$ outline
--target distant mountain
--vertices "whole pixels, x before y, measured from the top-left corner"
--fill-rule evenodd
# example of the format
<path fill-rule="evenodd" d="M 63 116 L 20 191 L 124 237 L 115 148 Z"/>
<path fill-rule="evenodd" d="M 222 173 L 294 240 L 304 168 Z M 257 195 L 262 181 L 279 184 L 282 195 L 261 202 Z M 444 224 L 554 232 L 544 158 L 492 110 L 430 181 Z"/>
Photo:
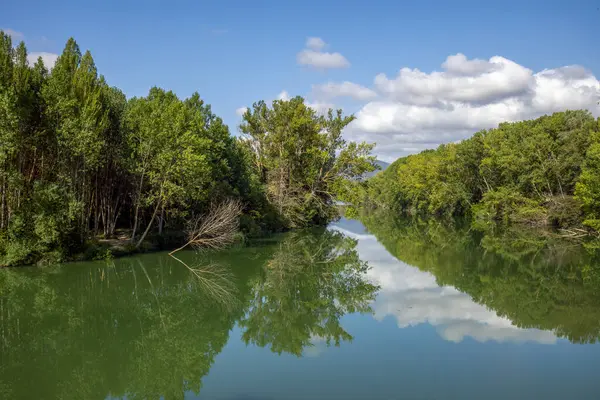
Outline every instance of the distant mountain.
<path fill-rule="evenodd" d="M 372 172 L 366 173 L 363 177 L 363 179 L 367 179 L 384 170 L 391 164 L 380 160 L 376 160 L 375 163 L 377 165 L 381 168 Z"/>

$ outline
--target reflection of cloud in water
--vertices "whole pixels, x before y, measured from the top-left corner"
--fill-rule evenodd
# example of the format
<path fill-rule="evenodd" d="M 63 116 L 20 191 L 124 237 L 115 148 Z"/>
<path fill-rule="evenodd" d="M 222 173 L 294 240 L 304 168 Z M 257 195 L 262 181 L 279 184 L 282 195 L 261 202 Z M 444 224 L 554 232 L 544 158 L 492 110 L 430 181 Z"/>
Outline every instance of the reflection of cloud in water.
<path fill-rule="evenodd" d="M 546 344 L 554 344 L 557 339 L 553 332 L 534 329 L 522 329 L 514 326 L 509 319 L 497 316 L 494 311 L 474 302 L 471 297 L 450 286 L 439 287 L 432 274 L 420 270 L 396 259 L 379 243 L 373 235 L 353 232 L 338 226 L 332 228 L 358 240 L 357 249 L 362 259 L 371 265 L 368 275 L 373 281 L 382 287 L 373 305 L 376 320 L 381 320 L 387 316 L 395 317 L 400 328 L 426 323 L 436 327 L 438 332 L 444 339 L 455 342 L 460 342 L 467 336 L 481 342 L 490 340 L 518 342 L 533 341 Z"/>
<path fill-rule="evenodd" d="M 311 335 L 310 339 L 312 346 L 308 346 L 303 349 L 303 356 L 308 357 L 317 357 L 321 355 L 328 347 L 324 338 L 316 335 Z"/>

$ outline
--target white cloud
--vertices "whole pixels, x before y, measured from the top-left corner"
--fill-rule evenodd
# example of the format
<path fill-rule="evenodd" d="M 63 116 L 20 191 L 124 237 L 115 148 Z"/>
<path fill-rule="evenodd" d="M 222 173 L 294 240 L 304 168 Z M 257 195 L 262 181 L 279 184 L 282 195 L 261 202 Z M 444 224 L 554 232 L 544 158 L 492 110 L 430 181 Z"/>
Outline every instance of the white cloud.
<path fill-rule="evenodd" d="M 286 101 L 290 100 L 290 96 L 289 93 L 285 90 L 281 91 L 277 97 L 277 100 L 281 100 Z"/>
<path fill-rule="evenodd" d="M 346 58 L 338 52 L 334 53 L 320 52 L 306 49 L 297 54 L 297 60 L 298 64 L 305 65 L 321 69 L 347 68 L 351 65 Z"/>
<path fill-rule="evenodd" d="M 247 107 L 241 107 L 236 109 L 236 114 L 241 117 L 242 116 L 245 114 L 248 109 Z"/>
<path fill-rule="evenodd" d="M 37 61 L 39 57 L 41 57 L 45 66 L 48 70 L 52 69 L 59 55 L 57 54 L 46 52 L 32 52 L 28 54 L 27 58 L 30 65 L 34 65 Z"/>
<path fill-rule="evenodd" d="M 298 64 L 321 69 L 347 68 L 351 65 L 348 60 L 338 52 L 332 53 L 322 51 L 327 44 L 320 38 L 314 37 L 309 37 L 305 46 L 308 47 L 297 54 L 297 60 Z"/>
<path fill-rule="evenodd" d="M 600 82 L 591 72 L 580 66 L 569 66 L 536 72 L 498 55 L 487 60 L 467 59 L 462 53 L 448 57 L 442 65 L 443 70 L 426 73 L 416 69 L 402 68 L 394 79 L 382 74 L 377 75 L 373 83 L 383 97 L 365 104 L 356 114 L 357 118 L 346 130 L 347 137 L 352 140 L 364 140 L 377 143 L 375 152 L 382 160 L 391 161 L 398 157 L 437 146 L 442 143 L 455 142 L 468 137 L 478 130 L 496 127 L 500 122 L 527 119 L 566 109 L 588 109 L 596 116 L 600 115 Z"/>
<path fill-rule="evenodd" d="M 321 38 L 317 37 L 309 37 L 306 43 L 306 47 L 310 49 L 315 51 L 319 51 L 323 49 L 326 45 L 326 44 Z"/>
<path fill-rule="evenodd" d="M 11 36 L 13 42 L 24 40 L 25 37 L 23 33 L 17 31 L 9 28 L 2 28 L 0 30 L 4 31 L 4 33 L 10 36 Z"/>
<path fill-rule="evenodd" d="M 478 60 L 467 60 L 463 54 L 447 57 L 443 65 L 446 71 L 427 74 L 416 69 L 402 68 L 395 79 L 388 79 L 385 74 L 378 74 L 375 79 L 375 84 L 379 90 L 394 99 L 405 104 L 428 105 L 432 106 L 444 102 L 462 102 L 480 104 L 484 104 L 522 95 L 528 92 L 534 83 L 532 71 L 502 57 L 492 57 L 489 62 Z"/>
<path fill-rule="evenodd" d="M 448 56 L 446 60 L 441 66 L 449 73 L 457 75 L 472 76 L 495 70 L 496 66 L 494 62 L 477 59 L 468 60 L 464 54 L 460 53 Z"/>
<path fill-rule="evenodd" d="M 600 107 L 596 104 L 600 99 L 600 82 L 590 72 L 579 66 L 568 66 L 560 68 L 543 70 L 535 75 L 536 81 L 531 107 L 535 110 L 547 113 L 564 110 L 565 108 L 574 109 L 578 109 L 585 108 L 595 112 L 596 115 L 600 113 Z"/>
<path fill-rule="evenodd" d="M 344 97 L 350 97 L 357 100 L 368 100 L 377 97 L 377 93 L 371 89 L 348 81 L 340 83 L 329 82 L 325 84 L 313 85 L 312 89 L 316 96 L 322 96 L 327 98 Z"/>
<path fill-rule="evenodd" d="M 468 336 L 478 341 L 517 342 L 532 341 L 544 344 L 556 344 L 557 338 L 553 332 L 536 329 L 525 329 L 515 326 L 509 319 L 499 316 L 493 311 L 473 301 L 470 296 L 450 286 L 438 286 L 435 276 L 398 260 L 385 250 L 372 234 L 355 233 L 339 226 L 333 228 L 357 240 L 357 249 L 362 260 L 367 261 L 372 268 L 368 271 L 367 276 L 382 288 L 372 306 L 377 320 L 382 320 L 389 316 L 394 317 L 400 329 L 426 323 L 435 327 L 439 335 L 446 340 L 459 342 Z"/>

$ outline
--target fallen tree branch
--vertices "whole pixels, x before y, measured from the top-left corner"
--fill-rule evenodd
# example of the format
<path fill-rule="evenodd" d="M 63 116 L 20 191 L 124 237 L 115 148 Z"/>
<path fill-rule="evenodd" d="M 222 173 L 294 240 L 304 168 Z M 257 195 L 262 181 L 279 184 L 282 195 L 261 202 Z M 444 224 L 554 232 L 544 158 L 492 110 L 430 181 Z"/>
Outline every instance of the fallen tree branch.
<path fill-rule="evenodd" d="M 242 212 L 242 206 L 239 201 L 230 199 L 216 206 L 212 206 L 208 213 L 192 220 L 188 232 L 188 242 L 182 246 L 169 253 L 171 255 L 189 246 L 195 247 L 198 249 L 202 248 L 221 249 L 233 243 L 239 228 L 239 218 Z"/>

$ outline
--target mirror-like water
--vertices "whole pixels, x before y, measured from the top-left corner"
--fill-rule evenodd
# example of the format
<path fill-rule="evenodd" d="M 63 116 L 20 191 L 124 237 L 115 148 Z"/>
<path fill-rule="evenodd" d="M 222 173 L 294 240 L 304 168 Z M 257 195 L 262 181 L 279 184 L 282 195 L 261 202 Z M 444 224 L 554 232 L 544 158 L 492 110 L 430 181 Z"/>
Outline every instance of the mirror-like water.
<path fill-rule="evenodd" d="M 594 344 L 600 336 L 600 267 L 594 244 L 569 241 L 538 232 L 511 231 L 496 235 L 485 235 L 432 222 L 396 222 L 380 217 L 369 217 L 363 223 L 344 219 L 323 230 L 282 235 L 244 248 L 200 255 L 189 252 L 180 255 L 180 262 L 162 253 L 119 259 L 112 262 L 89 262 L 42 269 L 0 269 L 0 399 L 248 399 L 532 399 L 596 399 L 600 390 L 600 346 Z"/>

